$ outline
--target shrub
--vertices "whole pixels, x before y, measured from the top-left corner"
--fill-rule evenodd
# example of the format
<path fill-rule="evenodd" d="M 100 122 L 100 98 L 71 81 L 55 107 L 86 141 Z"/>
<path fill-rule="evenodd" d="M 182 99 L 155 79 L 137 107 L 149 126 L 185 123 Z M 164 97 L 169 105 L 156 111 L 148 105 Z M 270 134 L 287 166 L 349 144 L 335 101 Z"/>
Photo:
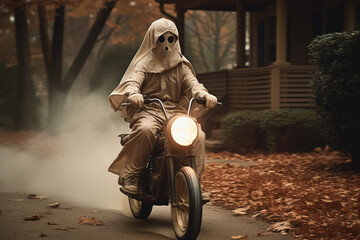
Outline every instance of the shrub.
<path fill-rule="evenodd" d="M 223 120 L 222 125 L 223 132 L 225 143 L 228 149 L 242 152 L 258 150 L 260 151 L 279 152 L 285 151 L 289 152 L 300 151 L 307 151 L 324 144 L 324 138 L 315 113 L 314 111 L 305 109 L 284 109 L 275 111 L 274 110 L 254 111 L 246 110 L 227 115 Z"/>
<path fill-rule="evenodd" d="M 259 120 L 260 112 L 258 111 L 246 110 L 227 115 L 222 122 L 222 131 L 224 138 L 226 147 L 233 151 L 251 151 L 264 148 L 264 133 L 260 127 L 260 118 Z"/>
<path fill-rule="evenodd" d="M 327 126 L 327 134 L 333 146 L 340 150 L 352 153 L 353 162 L 360 165 L 360 150 L 359 146 L 360 140 L 360 53 L 360 31 L 350 32 L 326 34 L 315 38 L 309 46 L 310 54 L 313 58 L 313 62 L 318 65 L 318 70 L 314 76 L 313 81 L 313 93 L 317 111 L 322 120 Z"/>
<path fill-rule="evenodd" d="M 285 109 L 277 111 L 266 110 L 261 113 L 260 118 L 260 126 L 266 133 L 266 148 L 270 151 L 274 152 L 285 151 L 306 151 L 311 150 L 315 147 L 323 144 L 323 135 L 317 119 L 315 111 L 304 109 Z"/>

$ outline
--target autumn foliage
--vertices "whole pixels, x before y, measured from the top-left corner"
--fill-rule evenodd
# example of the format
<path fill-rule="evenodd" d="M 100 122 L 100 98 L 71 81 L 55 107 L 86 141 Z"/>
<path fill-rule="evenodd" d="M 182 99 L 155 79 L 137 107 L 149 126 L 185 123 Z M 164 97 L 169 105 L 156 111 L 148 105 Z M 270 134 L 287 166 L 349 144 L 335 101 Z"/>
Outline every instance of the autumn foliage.
<path fill-rule="evenodd" d="M 360 174 L 345 168 L 350 161 L 349 158 L 337 152 L 330 152 L 325 149 L 317 149 L 317 152 L 302 154 L 276 154 L 264 155 L 260 154 L 242 155 L 225 152 L 218 154 L 211 154 L 206 157 L 210 159 L 218 158 L 235 160 L 239 163 L 209 163 L 202 178 L 203 190 L 210 193 L 213 205 L 223 206 L 229 209 L 248 214 L 254 218 L 264 218 L 276 223 L 288 224 L 285 230 L 302 239 L 340 239 L 359 239 L 360 235 Z M 246 168 L 238 164 L 249 161 L 254 164 Z"/>

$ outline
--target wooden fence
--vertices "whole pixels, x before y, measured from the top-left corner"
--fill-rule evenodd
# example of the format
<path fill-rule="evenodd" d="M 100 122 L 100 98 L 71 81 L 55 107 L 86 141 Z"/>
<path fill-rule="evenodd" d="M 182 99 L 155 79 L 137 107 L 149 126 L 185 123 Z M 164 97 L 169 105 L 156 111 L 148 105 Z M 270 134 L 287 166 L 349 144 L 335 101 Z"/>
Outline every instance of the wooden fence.
<path fill-rule="evenodd" d="M 300 107 L 304 108 L 313 107 L 312 90 L 311 84 L 312 78 L 315 68 L 311 66 L 287 66 L 280 69 L 280 108 L 296 107 Z"/>
<path fill-rule="evenodd" d="M 296 66 L 286 65 L 284 66 L 270 66 L 255 68 L 249 68 L 226 70 L 216 72 L 199 74 L 198 78 L 210 92 L 214 94 L 222 101 L 226 102 L 226 106 L 229 111 L 233 111 L 247 109 L 276 109 L 283 108 L 304 107 L 308 108 L 313 106 L 312 102 L 311 83 L 312 78 L 315 68 L 312 66 Z"/>

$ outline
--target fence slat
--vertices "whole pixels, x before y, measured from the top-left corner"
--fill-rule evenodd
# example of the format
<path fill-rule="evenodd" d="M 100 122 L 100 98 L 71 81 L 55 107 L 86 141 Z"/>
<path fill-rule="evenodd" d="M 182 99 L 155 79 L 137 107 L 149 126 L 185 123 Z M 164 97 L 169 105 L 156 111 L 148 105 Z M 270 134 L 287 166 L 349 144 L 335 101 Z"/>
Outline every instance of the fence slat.
<path fill-rule="evenodd" d="M 228 110 L 231 111 L 245 109 L 266 109 L 271 107 L 271 71 L 275 66 L 268 66 L 256 68 L 245 68 L 226 70 L 210 73 L 203 73 L 198 75 L 199 82 L 203 83 L 209 91 L 219 97 L 228 99 Z M 310 84 L 315 67 L 313 66 L 296 66 L 291 65 L 280 67 L 280 92 L 279 96 L 280 100 L 280 107 L 313 107 L 312 98 L 312 89 Z"/>

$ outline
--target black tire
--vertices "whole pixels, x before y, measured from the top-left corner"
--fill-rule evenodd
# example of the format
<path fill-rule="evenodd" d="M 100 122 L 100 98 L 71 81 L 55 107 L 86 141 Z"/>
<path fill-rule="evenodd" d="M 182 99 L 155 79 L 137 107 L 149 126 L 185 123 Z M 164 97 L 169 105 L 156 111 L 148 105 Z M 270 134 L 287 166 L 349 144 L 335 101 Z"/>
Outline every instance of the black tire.
<path fill-rule="evenodd" d="M 130 197 L 128 197 L 129 204 L 132 215 L 136 218 L 140 219 L 144 219 L 148 218 L 151 213 L 153 205 L 143 203 L 143 202 Z"/>
<path fill-rule="evenodd" d="M 202 208 L 201 191 L 199 181 L 196 173 L 193 168 L 189 167 L 183 167 L 176 173 L 175 178 L 175 207 L 171 207 L 171 213 L 174 230 L 177 239 L 184 240 L 191 240 L 196 239 L 199 233 L 201 227 L 202 217 Z"/>

